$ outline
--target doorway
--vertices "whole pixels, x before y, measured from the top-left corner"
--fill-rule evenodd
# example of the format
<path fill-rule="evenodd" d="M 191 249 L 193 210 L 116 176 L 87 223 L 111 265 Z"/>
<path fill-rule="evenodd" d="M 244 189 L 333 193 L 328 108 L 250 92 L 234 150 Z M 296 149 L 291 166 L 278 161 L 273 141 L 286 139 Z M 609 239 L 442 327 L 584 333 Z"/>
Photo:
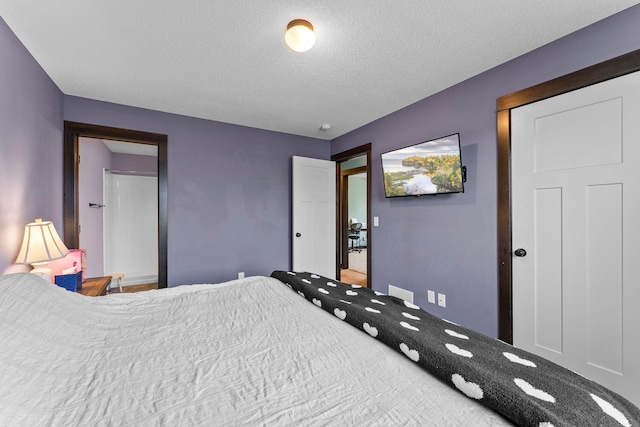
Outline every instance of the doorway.
<path fill-rule="evenodd" d="M 294 271 L 311 271 L 332 279 L 336 279 L 336 260 L 334 242 L 334 237 L 336 233 L 336 223 L 334 219 L 336 203 L 336 195 L 335 162 L 320 159 L 292 156 L 292 263 Z"/>
<path fill-rule="evenodd" d="M 65 122 L 64 127 L 64 205 L 64 241 L 68 248 L 79 248 L 80 240 L 80 138 L 84 137 L 97 139 L 117 141 L 156 147 L 157 153 L 157 255 L 157 288 L 163 288 L 167 287 L 167 177 L 167 135 L 79 123 L 71 122 Z"/>
<path fill-rule="evenodd" d="M 80 155 L 79 218 L 80 222 L 79 245 L 88 255 L 86 259 L 86 273 L 88 277 L 100 277 L 116 273 L 124 275 L 118 282 L 118 288 L 144 284 L 151 288 L 157 288 L 158 274 L 158 256 L 156 249 L 158 245 L 158 210 L 157 147 L 153 145 L 139 144 L 118 141 L 81 137 L 79 141 Z"/>
<path fill-rule="evenodd" d="M 146 284 L 157 289 L 157 280 L 158 262 L 156 249 L 158 240 L 157 229 L 157 177 L 133 171 L 104 170 L 104 200 L 106 205 L 103 209 L 104 236 L 103 240 L 104 256 L 103 264 L 105 275 L 115 271 L 125 275 L 121 280 L 121 285 L 125 286 Z"/>
<path fill-rule="evenodd" d="M 640 49 L 629 53 L 564 76 L 502 97 L 497 100 L 497 153 L 498 185 L 498 261 L 499 283 L 499 339 L 509 343 L 513 343 L 512 265 L 514 254 L 512 247 L 512 236 L 511 173 L 511 110 L 515 108 L 601 82 L 640 70 Z"/>
<path fill-rule="evenodd" d="M 340 281 L 367 287 L 371 287 L 371 236 L 368 229 L 371 217 L 371 197 L 371 182 L 370 163 L 371 144 L 367 144 L 332 156 L 332 160 L 336 162 L 338 206 L 337 213 L 337 225 L 336 242 L 338 262 L 337 275 Z"/>
<path fill-rule="evenodd" d="M 640 184 L 640 145 L 633 143 L 640 138 L 640 128 L 633 123 L 640 111 L 640 71 L 513 109 L 511 115 L 512 243 L 516 249 L 513 265 L 513 345 L 544 357 L 602 384 L 635 402 L 639 400 L 637 355 L 640 351 L 640 340 L 634 326 L 640 324 L 640 314 L 635 308 L 640 297 L 637 281 L 640 269 L 636 266 L 640 251 L 634 242 L 640 230 L 640 197 L 637 189 Z"/>

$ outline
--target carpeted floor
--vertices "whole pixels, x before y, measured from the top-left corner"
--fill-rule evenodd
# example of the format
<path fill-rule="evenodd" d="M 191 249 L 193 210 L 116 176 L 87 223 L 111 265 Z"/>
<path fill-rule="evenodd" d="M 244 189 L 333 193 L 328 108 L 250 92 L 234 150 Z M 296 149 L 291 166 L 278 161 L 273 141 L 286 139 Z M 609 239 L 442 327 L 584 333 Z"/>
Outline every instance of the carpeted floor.
<path fill-rule="evenodd" d="M 366 274 L 367 272 L 367 248 L 361 248 L 361 252 L 349 252 L 349 269 L 357 271 Z"/>

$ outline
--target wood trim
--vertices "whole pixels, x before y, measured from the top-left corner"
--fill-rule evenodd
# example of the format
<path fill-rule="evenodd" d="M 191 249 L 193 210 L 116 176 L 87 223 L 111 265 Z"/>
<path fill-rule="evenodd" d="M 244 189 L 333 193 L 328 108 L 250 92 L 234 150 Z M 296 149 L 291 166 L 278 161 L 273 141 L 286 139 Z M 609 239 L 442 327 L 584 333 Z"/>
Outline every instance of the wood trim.
<path fill-rule="evenodd" d="M 79 243 L 79 217 L 78 194 L 79 166 L 79 138 L 84 137 L 114 140 L 126 142 L 155 145 L 158 149 L 158 288 L 167 288 L 167 273 L 168 219 L 167 212 L 168 206 L 167 145 L 168 139 L 167 135 L 81 123 L 65 121 L 64 126 L 63 155 L 63 192 L 64 242 L 68 247 L 77 248 Z"/>
<path fill-rule="evenodd" d="M 498 298 L 499 310 L 498 335 L 501 340 L 512 344 L 512 311 L 511 260 L 511 229 L 510 170 L 510 111 L 497 112 L 497 161 L 498 173 L 497 177 L 498 201 L 498 207 L 497 211 L 498 219 L 497 229 L 498 233 L 498 253 L 499 287 Z"/>
<path fill-rule="evenodd" d="M 79 145 L 78 138 L 72 129 L 65 124 L 64 130 L 63 151 L 63 238 L 66 246 L 72 248 L 78 248 L 79 244 L 79 235 L 78 231 L 79 225 L 78 194 L 79 160 Z"/>
<path fill-rule="evenodd" d="M 340 261 L 340 268 L 347 269 L 349 268 L 348 244 L 348 233 L 344 233 L 348 226 L 348 211 L 345 207 L 348 203 L 348 196 L 349 186 L 348 175 L 343 172 L 345 171 L 340 171 L 340 176 L 339 178 L 340 182 L 338 192 L 340 199 L 338 210 L 340 221 L 338 225 L 338 246 L 340 249 L 339 255 Z"/>
<path fill-rule="evenodd" d="M 372 180 L 371 173 L 371 154 L 372 144 L 368 143 L 331 156 L 331 160 L 337 162 L 345 161 L 355 157 L 366 155 L 366 170 L 357 173 L 367 172 L 367 177 L 366 187 L 367 189 L 367 221 L 368 227 L 372 222 L 371 197 Z M 372 288 L 372 235 L 370 230 L 367 234 L 367 287 Z M 336 217 L 339 222 L 342 217 L 342 204 L 339 204 Z M 340 183 L 342 178 L 340 172 L 337 175 L 337 182 Z M 339 240 L 335 246 L 339 251 L 341 242 Z M 336 277 L 340 277 L 340 271 L 336 271 Z M 341 195 L 339 187 L 336 194 Z M 340 170 L 339 165 L 337 165 L 337 170 Z M 342 233 L 335 233 L 339 236 Z M 340 222 L 337 226 L 340 227 Z M 338 267 L 339 270 L 339 262 Z"/>
<path fill-rule="evenodd" d="M 157 143 L 158 155 L 158 254 L 158 289 L 166 288 L 168 285 L 168 274 L 167 270 L 168 262 L 168 145 L 168 139 L 167 135 L 163 135 L 163 139 Z"/>
<path fill-rule="evenodd" d="M 363 166 L 361 167 L 355 168 L 344 171 L 341 171 L 341 175 L 344 176 L 348 176 L 360 174 L 369 172 L 368 171 L 368 167 L 367 166 Z"/>
<path fill-rule="evenodd" d="M 525 105 L 635 72 L 640 70 L 640 49 L 549 81 L 504 96 L 497 99 L 497 199 L 498 204 L 497 215 L 498 238 L 499 306 L 498 316 L 499 338 L 508 343 L 513 343 L 512 264 L 511 233 L 512 226 L 511 221 L 511 142 L 510 125 L 511 109 Z"/>
<path fill-rule="evenodd" d="M 497 107 L 498 111 L 507 110 L 588 86 L 628 74 L 636 71 L 640 71 L 640 49 L 609 60 L 543 83 L 498 98 L 497 103 Z"/>
<path fill-rule="evenodd" d="M 364 155 L 367 151 L 370 152 L 372 146 L 371 142 L 357 147 L 331 156 L 332 161 L 340 162 Z"/>

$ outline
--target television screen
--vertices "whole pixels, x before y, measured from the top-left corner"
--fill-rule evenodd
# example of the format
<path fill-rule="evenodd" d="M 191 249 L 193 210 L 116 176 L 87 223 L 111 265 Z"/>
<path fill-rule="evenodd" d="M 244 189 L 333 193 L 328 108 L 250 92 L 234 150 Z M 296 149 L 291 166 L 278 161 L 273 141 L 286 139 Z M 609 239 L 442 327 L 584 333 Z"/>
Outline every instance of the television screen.
<path fill-rule="evenodd" d="M 382 160 L 385 193 L 385 197 L 415 196 L 464 192 L 463 181 L 463 169 L 461 160 L 459 133 L 451 135 L 381 154 Z"/>

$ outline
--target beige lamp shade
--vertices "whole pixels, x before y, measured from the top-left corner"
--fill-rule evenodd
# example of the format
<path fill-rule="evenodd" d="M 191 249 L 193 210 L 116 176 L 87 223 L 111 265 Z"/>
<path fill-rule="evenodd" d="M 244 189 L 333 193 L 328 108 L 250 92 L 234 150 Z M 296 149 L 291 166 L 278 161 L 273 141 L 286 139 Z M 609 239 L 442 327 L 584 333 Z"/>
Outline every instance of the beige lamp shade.
<path fill-rule="evenodd" d="M 21 249 L 16 260 L 16 264 L 45 264 L 53 260 L 65 257 L 70 252 L 60 238 L 51 221 L 42 221 L 42 219 L 36 219 L 35 222 L 25 225 L 25 231 Z"/>
<path fill-rule="evenodd" d="M 285 35 L 285 40 L 287 45 L 293 50 L 297 52 L 304 52 L 312 48 L 315 42 L 315 36 L 312 24 L 305 20 L 297 19 L 289 22 Z"/>

